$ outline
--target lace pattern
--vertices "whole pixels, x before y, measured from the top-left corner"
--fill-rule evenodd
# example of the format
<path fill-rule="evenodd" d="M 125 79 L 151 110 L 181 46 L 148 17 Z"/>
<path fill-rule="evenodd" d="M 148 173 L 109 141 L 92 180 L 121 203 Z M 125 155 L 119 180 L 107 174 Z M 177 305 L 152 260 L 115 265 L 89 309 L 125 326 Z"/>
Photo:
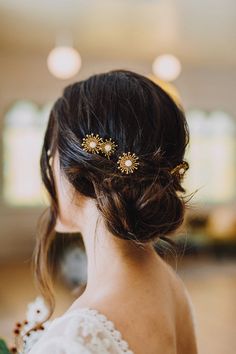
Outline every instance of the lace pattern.
<path fill-rule="evenodd" d="M 129 345 L 123 338 L 120 332 L 115 327 L 114 323 L 108 319 L 105 315 L 94 309 L 88 307 L 70 311 L 52 321 L 47 331 L 33 347 L 29 352 L 24 352 L 27 354 L 95 354 L 101 353 L 106 354 L 134 354 L 132 350 L 129 349 Z"/>
<path fill-rule="evenodd" d="M 98 320 L 102 322 L 104 326 L 111 335 L 113 339 L 117 344 L 117 345 L 123 353 L 132 354 L 134 354 L 129 348 L 128 342 L 124 340 L 120 332 L 115 327 L 114 323 L 108 319 L 105 315 L 99 313 L 97 310 L 89 308 L 86 308 L 85 311 L 92 313 Z"/>

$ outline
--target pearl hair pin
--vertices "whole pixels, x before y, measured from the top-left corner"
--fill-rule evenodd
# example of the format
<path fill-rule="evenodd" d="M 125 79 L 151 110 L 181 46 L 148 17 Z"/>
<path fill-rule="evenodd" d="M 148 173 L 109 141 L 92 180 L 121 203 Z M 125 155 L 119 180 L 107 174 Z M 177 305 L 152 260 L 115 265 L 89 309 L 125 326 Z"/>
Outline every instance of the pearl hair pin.
<path fill-rule="evenodd" d="M 93 133 L 90 135 L 86 134 L 86 137 L 83 138 L 83 140 L 82 144 L 83 148 L 86 152 L 95 153 L 99 153 L 101 149 L 101 146 L 102 140 L 97 133 L 95 136 Z"/>
<path fill-rule="evenodd" d="M 188 171 L 189 167 L 189 164 L 185 161 L 181 162 L 183 163 L 177 165 L 176 167 L 171 170 L 171 174 L 175 174 L 177 171 L 178 173 L 180 176 L 180 177 L 184 177 L 183 176 L 187 169 Z"/>
<path fill-rule="evenodd" d="M 113 142 L 111 138 L 107 139 L 106 139 L 102 141 L 100 146 L 101 150 L 102 153 L 109 159 L 111 155 L 115 152 L 116 147 L 118 147 L 118 146 L 114 141 Z"/>
<path fill-rule="evenodd" d="M 132 173 L 137 169 L 138 169 L 139 162 L 138 161 L 139 157 L 134 154 L 136 153 L 131 154 L 130 152 L 126 153 L 123 153 L 119 158 L 117 162 L 118 166 L 118 169 L 127 174 Z"/>

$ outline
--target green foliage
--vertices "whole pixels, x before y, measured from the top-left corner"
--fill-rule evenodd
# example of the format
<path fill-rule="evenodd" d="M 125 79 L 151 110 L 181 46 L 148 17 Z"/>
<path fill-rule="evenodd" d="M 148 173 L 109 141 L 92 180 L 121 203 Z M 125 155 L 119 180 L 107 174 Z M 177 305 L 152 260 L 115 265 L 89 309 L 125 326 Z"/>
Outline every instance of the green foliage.
<path fill-rule="evenodd" d="M 0 339 L 0 354 L 10 354 L 10 353 L 9 349 L 8 349 L 6 344 L 4 340 L 2 339 Z"/>

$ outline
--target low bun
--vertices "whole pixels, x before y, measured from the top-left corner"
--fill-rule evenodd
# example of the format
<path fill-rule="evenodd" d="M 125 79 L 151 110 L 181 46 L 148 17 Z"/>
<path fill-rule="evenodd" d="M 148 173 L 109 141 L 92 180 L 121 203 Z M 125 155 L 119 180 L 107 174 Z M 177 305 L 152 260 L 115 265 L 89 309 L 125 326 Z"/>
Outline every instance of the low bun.
<path fill-rule="evenodd" d="M 105 178 L 102 184 L 95 186 L 95 190 L 97 202 L 97 206 L 103 217 L 106 226 L 109 231 L 116 236 L 122 239 L 126 239 L 135 241 L 139 243 L 144 243 L 162 238 L 172 233 L 182 224 L 184 217 L 185 202 L 182 197 L 178 196 L 174 184 L 174 179 L 167 170 L 162 170 L 150 183 L 150 179 L 136 179 L 132 176 L 131 178 L 113 177 Z"/>

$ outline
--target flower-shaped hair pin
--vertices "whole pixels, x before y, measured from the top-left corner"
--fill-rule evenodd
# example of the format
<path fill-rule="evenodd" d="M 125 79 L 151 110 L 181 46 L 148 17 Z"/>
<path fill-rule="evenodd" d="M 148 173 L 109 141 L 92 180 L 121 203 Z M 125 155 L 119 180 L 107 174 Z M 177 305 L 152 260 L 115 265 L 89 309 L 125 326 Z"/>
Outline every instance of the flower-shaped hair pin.
<path fill-rule="evenodd" d="M 128 153 L 124 153 L 121 155 L 120 155 L 118 160 L 117 163 L 119 165 L 118 167 L 122 172 L 127 174 L 132 173 L 137 169 L 138 169 L 139 162 L 138 161 L 139 157 L 134 154 L 136 153 L 131 154 L 129 151 Z"/>
<path fill-rule="evenodd" d="M 111 155 L 115 152 L 115 150 L 118 145 L 116 144 L 115 143 L 111 138 L 107 139 L 102 140 L 101 145 L 100 143 L 101 152 L 109 159 Z"/>
<path fill-rule="evenodd" d="M 86 152 L 95 153 L 99 153 L 99 152 L 101 148 L 101 144 L 102 140 L 97 133 L 95 136 L 92 132 L 92 134 L 86 134 L 86 137 L 83 138 L 83 140 L 82 144 L 83 148 Z"/>
<path fill-rule="evenodd" d="M 187 169 L 188 171 L 189 167 L 189 164 L 185 161 L 182 162 L 182 163 L 178 165 L 174 168 L 171 170 L 171 174 L 175 174 L 177 171 L 178 173 L 182 178 L 183 176 Z"/>

